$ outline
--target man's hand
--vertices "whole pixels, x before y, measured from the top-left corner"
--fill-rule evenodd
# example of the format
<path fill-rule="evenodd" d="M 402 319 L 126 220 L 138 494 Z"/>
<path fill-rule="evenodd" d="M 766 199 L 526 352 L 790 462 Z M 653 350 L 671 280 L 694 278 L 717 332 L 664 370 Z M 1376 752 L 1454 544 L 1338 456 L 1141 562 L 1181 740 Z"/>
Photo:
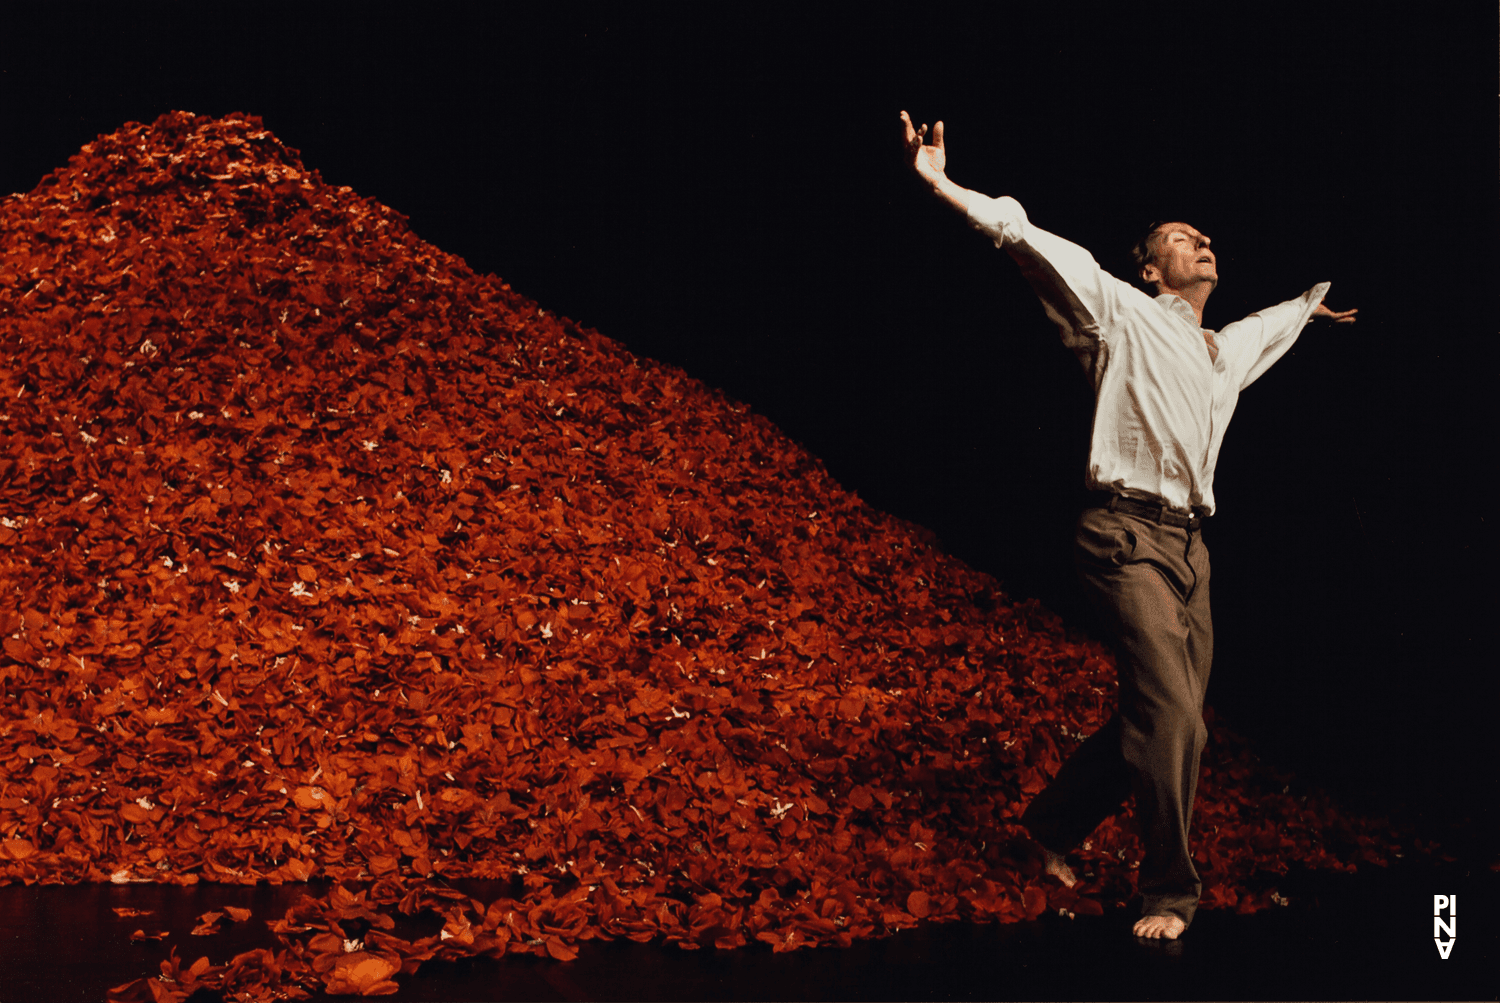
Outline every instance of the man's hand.
<path fill-rule="evenodd" d="M 960 212 L 967 214 L 984 196 L 957 185 L 946 177 L 946 156 L 943 137 L 943 122 L 937 121 L 932 132 L 933 145 L 923 145 L 928 127 L 924 124 L 918 129 L 914 128 L 907 112 L 901 111 L 900 116 L 903 126 L 906 159 L 920 177 L 929 184 L 934 192 Z"/>
<path fill-rule="evenodd" d="M 914 128 L 908 113 L 903 110 L 899 113 L 903 124 L 905 149 L 907 161 L 924 180 L 935 187 L 945 179 L 946 157 L 943 139 L 943 123 L 939 120 L 932 129 L 933 145 L 924 145 L 923 140 L 927 132 L 927 125 L 923 124 L 920 128 Z"/>
<path fill-rule="evenodd" d="M 1320 302 L 1310 316 L 1310 320 L 1317 320 L 1321 318 L 1326 318 L 1342 324 L 1354 323 L 1357 319 L 1354 315 L 1359 311 L 1355 309 L 1340 312 L 1332 310 Z"/>

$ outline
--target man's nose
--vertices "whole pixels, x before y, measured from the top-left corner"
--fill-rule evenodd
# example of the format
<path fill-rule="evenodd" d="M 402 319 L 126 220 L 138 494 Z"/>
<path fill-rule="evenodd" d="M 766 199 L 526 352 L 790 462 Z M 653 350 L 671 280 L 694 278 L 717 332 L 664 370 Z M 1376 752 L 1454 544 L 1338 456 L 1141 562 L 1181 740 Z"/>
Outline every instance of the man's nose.
<path fill-rule="evenodd" d="M 1207 248 L 1211 245 L 1211 240 L 1208 236 L 1199 234 L 1197 247 L 1201 248 Z"/>

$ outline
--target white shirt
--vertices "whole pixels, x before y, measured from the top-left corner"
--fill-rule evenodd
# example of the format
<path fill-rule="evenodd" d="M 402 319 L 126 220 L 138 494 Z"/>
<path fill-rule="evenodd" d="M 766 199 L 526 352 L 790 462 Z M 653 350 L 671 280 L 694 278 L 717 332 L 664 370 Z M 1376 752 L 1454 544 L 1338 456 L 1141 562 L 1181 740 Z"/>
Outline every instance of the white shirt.
<path fill-rule="evenodd" d="M 969 221 L 1015 259 L 1069 348 L 1076 354 L 1095 391 L 1096 401 L 1085 486 L 1160 502 L 1182 512 L 1214 513 L 1213 476 L 1222 440 L 1240 392 L 1269 368 L 1293 343 L 1330 286 L 1322 282 L 1301 296 L 1253 314 L 1216 332 L 1217 360 L 1212 359 L 1192 306 L 1172 293 L 1155 297 L 1105 272 L 1085 249 L 1030 224 L 1023 207 L 1012 197 L 991 199 L 981 196 L 970 206 Z"/>

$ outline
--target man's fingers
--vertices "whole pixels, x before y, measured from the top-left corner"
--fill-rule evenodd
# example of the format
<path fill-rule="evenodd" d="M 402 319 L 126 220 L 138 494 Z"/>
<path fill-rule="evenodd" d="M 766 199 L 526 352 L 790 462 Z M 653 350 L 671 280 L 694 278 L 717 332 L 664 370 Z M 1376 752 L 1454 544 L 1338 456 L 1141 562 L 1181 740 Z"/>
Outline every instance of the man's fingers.
<path fill-rule="evenodd" d="M 908 147 L 922 144 L 926 138 L 928 127 L 925 123 L 915 129 L 909 114 L 903 109 L 899 114 L 903 124 L 905 141 Z M 939 149 L 943 149 L 943 126 L 941 120 L 934 125 L 932 136 L 933 138 L 932 144 Z"/>
<path fill-rule="evenodd" d="M 907 146 L 911 145 L 920 138 L 920 132 L 914 128 L 911 120 L 906 111 L 902 111 L 901 116 L 904 126 L 905 139 Z"/>
<path fill-rule="evenodd" d="M 1320 304 L 1315 310 L 1312 316 L 1315 319 L 1321 317 L 1327 318 L 1336 323 L 1352 323 L 1356 321 L 1357 308 L 1344 311 L 1335 311 L 1329 308 L 1324 304 Z"/>

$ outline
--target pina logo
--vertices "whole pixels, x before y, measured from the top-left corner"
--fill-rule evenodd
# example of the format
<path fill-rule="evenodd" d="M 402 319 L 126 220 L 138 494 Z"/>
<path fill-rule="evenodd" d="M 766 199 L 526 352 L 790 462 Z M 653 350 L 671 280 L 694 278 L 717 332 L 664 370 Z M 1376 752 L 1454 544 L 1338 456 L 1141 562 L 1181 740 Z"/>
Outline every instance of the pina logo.
<path fill-rule="evenodd" d="M 1456 941 L 1456 895 L 1434 895 L 1434 939 L 1441 958 L 1448 959 Z M 1447 912 L 1447 919 L 1442 915 Z M 1446 935 L 1446 943 L 1442 938 Z"/>

